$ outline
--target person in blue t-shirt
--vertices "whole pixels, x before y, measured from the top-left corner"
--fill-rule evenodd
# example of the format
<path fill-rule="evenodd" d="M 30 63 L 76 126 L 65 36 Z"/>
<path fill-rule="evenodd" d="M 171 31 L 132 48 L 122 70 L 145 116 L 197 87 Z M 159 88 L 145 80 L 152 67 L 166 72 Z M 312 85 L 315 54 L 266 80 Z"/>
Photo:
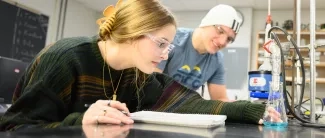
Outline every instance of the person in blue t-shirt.
<path fill-rule="evenodd" d="M 182 28 L 178 28 L 176 35 L 173 42 L 175 46 L 174 50 L 170 52 L 168 60 L 162 61 L 158 66 L 157 72 L 162 72 L 174 78 L 175 80 L 191 89 L 196 90 L 207 82 L 210 96 L 212 100 L 221 100 L 226 102 L 230 101 L 227 96 L 225 82 L 225 73 L 223 59 L 223 54 L 219 51 L 234 41 L 240 27 L 242 21 L 234 8 L 228 5 L 220 4 L 211 9 L 202 20 L 198 28 L 194 29 Z"/>

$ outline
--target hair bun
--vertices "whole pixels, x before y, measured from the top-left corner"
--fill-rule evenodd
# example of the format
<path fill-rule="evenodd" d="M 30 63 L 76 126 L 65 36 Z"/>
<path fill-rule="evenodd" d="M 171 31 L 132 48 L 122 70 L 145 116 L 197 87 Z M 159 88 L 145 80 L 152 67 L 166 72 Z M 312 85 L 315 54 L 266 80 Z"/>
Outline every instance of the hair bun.
<path fill-rule="evenodd" d="M 114 26 L 115 18 L 115 14 L 118 7 L 122 4 L 123 0 L 119 0 L 116 4 L 116 7 L 115 7 L 112 5 L 109 6 L 105 8 L 105 10 L 103 12 L 104 17 L 101 18 L 96 21 L 96 22 L 99 26 L 99 33 L 100 37 L 102 40 L 106 40 L 111 36 L 113 27 Z"/>

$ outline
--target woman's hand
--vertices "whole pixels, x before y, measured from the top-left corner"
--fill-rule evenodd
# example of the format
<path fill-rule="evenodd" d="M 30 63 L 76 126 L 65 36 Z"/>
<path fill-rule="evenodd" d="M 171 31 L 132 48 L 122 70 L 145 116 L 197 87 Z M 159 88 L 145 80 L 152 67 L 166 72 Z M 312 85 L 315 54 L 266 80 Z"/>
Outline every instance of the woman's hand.
<path fill-rule="evenodd" d="M 120 123 L 129 124 L 133 124 L 134 122 L 129 116 L 129 111 L 125 103 L 120 103 L 119 101 L 103 100 L 98 100 L 97 102 L 91 105 L 85 113 L 83 117 L 82 123 L 83 125 L 98 124 L 122 124 Z M 120 111 L 126 111 L 127 113 L 127 115 L 124 114 Z"/>
<path fill-rule="evenodd" d="M 268 116 L 270 119 L 271 120 L 274 122 L 278 122 L 279 123 L 283 122 L 283 120 L 281 120 L 281 114 L 272 107 L 269 107 L 267 108 Z M 259 122 L 259 124 L 263 124 L 264 121 L 262 120 L 264 119 L 260 119 Z"/>

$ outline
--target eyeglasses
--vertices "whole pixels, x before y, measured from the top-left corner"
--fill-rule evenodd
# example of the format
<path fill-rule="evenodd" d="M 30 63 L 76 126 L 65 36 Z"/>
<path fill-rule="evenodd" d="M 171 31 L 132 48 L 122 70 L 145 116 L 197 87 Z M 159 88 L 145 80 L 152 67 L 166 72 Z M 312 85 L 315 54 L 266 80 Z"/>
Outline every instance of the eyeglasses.
<path fill-rule="evenodd" d="M 235 38 L 230 36 L 227 34 L 226 33 L 226 32 L 222 27 L 218 25 L 214 25 L 214 26 L 216 29 L 218 34 L 221 35 L 226 35 L 227 37 L 227 43 L 233 43 Z"/>
<path fill-rule="evenodd" d="M 166 48 L 168 53 L 173 50 L 175 46 L 169 42 L 163 39 L 158 38 L 150 34 L 146 34 L 145 36 L 146 36 L 152 40 L 152 41 L 156 43 L 157 46 L 161 49 L 162 49 L 163 53 L 167 52 L 166 51 L 165 52 Z"/>

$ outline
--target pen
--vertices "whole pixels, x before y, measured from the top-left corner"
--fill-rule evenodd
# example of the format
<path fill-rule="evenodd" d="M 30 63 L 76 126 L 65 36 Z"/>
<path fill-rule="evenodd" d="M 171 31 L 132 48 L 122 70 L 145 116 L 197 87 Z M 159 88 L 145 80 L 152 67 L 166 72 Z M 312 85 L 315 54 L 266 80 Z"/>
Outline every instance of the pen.
<path fill-rule="evenodd" d="M 120 110 L 124 115 L 128 116 L 128 113 L 126 111 Z"/>
<path fill-rule="evenodd" d="M 124 115 L 128 116 L 128 112 L 124 111 L 119 109 L 119 111 L 121 111 Z M 91 104 L 84 104 L 84 107 L 89 108 Z"/>

